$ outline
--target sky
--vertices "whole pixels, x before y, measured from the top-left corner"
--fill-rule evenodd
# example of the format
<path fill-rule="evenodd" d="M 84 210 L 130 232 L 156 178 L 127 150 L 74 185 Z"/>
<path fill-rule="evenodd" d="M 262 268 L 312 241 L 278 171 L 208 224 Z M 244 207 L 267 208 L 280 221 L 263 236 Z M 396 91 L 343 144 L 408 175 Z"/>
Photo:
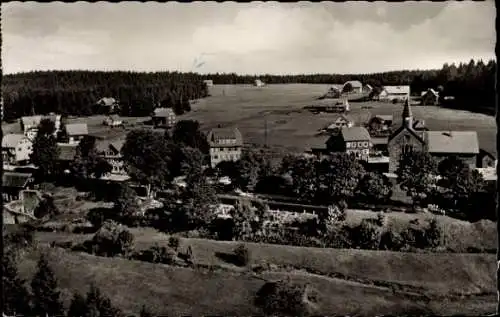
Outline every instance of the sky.
<path fill-rule="evenodd" d="M 329 73 L 342 74 L 355 74 L 407 69 L 438 69 L 445 63 L 468 62 L 471 58 L 487 60 L 495 58 L 495 2 L 490 0 L 483 2 L 351 2 L 337 3 L 331 2 L 313 3 L 309 2 L 287 3 L 269 2 L 233 3 L 202 2 L 184 3 L 128 2 L 114 3 L 10 2 L 2 5 L 2 66 L 5 74 L 35 70 L 58 70 L 81 69 L 95 70 L 174 71 L 206 73 L 271 74 Z"/>

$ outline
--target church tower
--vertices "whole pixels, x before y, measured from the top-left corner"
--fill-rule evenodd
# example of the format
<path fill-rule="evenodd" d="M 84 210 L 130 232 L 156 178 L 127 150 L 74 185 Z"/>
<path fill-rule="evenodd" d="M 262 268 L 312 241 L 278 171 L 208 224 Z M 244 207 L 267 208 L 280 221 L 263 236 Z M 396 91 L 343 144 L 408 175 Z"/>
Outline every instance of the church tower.
<path fill-rule="evenodd" d="M 409 102 L 409 98 L 406 98 L 404 106 L 402 115 L 403 123 L 404 127 L 405 127 L 408 129 L 412 129 L 413 127 L 413 117 L 411 109 Z"/>

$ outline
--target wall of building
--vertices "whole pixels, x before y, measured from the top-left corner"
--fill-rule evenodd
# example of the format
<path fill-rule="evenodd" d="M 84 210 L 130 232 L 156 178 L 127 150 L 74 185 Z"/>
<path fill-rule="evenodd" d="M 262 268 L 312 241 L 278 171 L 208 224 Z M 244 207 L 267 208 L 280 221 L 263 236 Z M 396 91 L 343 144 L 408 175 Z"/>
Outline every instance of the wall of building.
<path fill-rule="evenodd" d="M 346 153 L 354 155 L 360 159 L 367 160 L 369 155 L 370 143 L 370 142 L 366 140 L 362 140 L 360 141 L 354 141 L 346 142 L 345 149 L 346 147 Z"/>
<path fill-rule="evenodd" d="M 402 132 L 391 140 L 390 140 L 388 145 L 390 161 L 389 168 L 389 173 L 393 173 L 397 170 L 402 151 L 402 147 L 405 143 L 405 136 L 409 136 L 409 140 L 407 144 L 413 145 L 415 151 L 423 151 L 424 147 L 422 143 L 414 136 L 407 130 L 403 130 Z"/>
<path fill-rule="evenodd" d="M 241 147 L 211 147 L 210 150 L 211 166 L 214 167 L 219 163 L 223 161 L 236 161 L 240 159 L 241 157 L 242 151 Z"/>
<path fill-rule="evenodd" d="M 438 162 L 438 164 L 443 160 L 449 157 L 454 155 L 461 159 L 462 161 L 472 169 L 477 167 L 477 155 L 472 155 L 456 154 L 452 153 L 438 154 L 431 153 L 431 154 Z"/>

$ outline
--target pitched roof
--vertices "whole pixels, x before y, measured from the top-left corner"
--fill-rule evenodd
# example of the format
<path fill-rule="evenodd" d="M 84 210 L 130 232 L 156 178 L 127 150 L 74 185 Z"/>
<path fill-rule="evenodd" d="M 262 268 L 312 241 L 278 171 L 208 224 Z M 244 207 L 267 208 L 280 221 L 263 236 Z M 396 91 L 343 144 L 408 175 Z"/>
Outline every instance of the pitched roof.
<path fill-rule="evenodd" d="M 423 96 L 430 92 L 431 93 L 435 95 L 437 97 L 439 94 L 439 92 L 434 90 L 435 89 L 429 88 L 428 90 L 424 91 L 421 92 L 421 96 Z"/>
<path fill-rule="evenodd" d="M 208 135 L 208 140 L 211 146 L 243 146 L 243 139 L 241 133 L 238 128 L 215 128 L 210 131 Z M 229 144 L 222 143 L 221 140 L 227 140 L 230 139 L 235 140 L 235 143 Z"/>
<path fill-rule="evenodd" d="M 384 121 L 393 121 L 393 115 L 375 115 L 374 118 L 378 118 Z"/>
<path fill-rule="evenodd" d="M 40 115 L 36 115 L 34 116 L 25 116 L 21 117 L 21 120 L 24 126 L 30 125 L 33 126 L 37 126 L 39 125 L 41 120 L 42 120 L 42 116 Z"/>
<path fill-rule="evenodd" d="M 319 149 L 326 150 L 327 148 L 327 142 L 330 138 L 330 136 L 322 135 L 312 139 L 308 142 L 307 143 L 308 147 L 305 148 L 308 150 L 315 149 Z"/>
<path fill-rule="evenodd" d="M 73 123 L 71 124 L 67 124 L 66 126 L 66 130 L 69 136 L 70 135 L 88 135 L 88 127 L 86 123 Z"/>
<path fill-rule="evenodd" d="M 105 106 L 111 106 L 117 103 L 116 99 L 111 97 L 104 97 L 97 101 L 97 104 Z"/>
<path fill-rule="evenodd" d="M 383 89 L 389 94 L 409 94 L 410 92 L 410 86 L 406 85 L 404 86 L 384 86 Z"/>
<path fill-rule="evenodd" d="M 419 142 L 424 143 L 426 143 L 425 142 L 421 136 L 414 130 L 412 129 L 408 129 L 403 125 L 401 126 L 391 134 L 388 140 L 389 142 L 393 139 L 403 131 L 406 130 L 410 132 Z"/>
<path fill-rule="evenodd" d="M 429 153 L 452 153 L 475 154 L 479 154 L 479 147 L 477 133 L 476 131 L 427 131 L 425 134 Z"/>
<path fill-rule="evenodd" d="M 2 141 L 2 148 L 15 148 L 20 142 L 24 137 L 24 135 L 22 134 L 7 134 L 3 136 Z"/>
<path fill-rule="evenodd" d="M 354 81 L 347 81 L 343 86 L 347 85 L 348 84 L 352 84 L 350 85 L 354 88 L 362 88 L 362 84 L 361 82 L 357 80 L 352 80 Z"/>
<path fill-rule="evenodd" d="M 172 108 L 168 108 L 162 107 L 163 108 L 158 108 L 154 109 L 154 111 L 153 116 L 158 117 L 168 117 L 175 114 Z"/>
<path fill-rule="evenodd" d="M 371 143 L 375 145 L 386 144 L 388 144 L 388 139 L 390 138 L 386 137 L 372 137 L 371 139 Z"/>
<path fill-rule="evenodd" d="M 77 151 L 77 144 L 58 143 L 58 147 L 60 152 L 59 155 L 59 160 L 64 161 L 73 161 L 76 155 Z"/>
<path fill-rule="evenodd" d="M 3 175 L 2 176 L 2 186 L 4 187 L 25 188 L 32 174 L 27 173 L 11 172 L 4 171 Z"/>
<path fill-rule="evenodd" d="M 341 131 L 342 136 L 345 142 L 346 141 L 370 140 L 370 137 L 369 133 L 366 128 L 362 127 L 343 127 Z"/>

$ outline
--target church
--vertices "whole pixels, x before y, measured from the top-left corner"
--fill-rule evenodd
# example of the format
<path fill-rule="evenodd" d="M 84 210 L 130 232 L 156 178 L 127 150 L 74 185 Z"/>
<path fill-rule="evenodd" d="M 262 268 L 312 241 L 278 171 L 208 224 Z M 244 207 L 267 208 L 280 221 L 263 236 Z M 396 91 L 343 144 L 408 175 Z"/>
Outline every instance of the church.
<path fill-rule="evenodd" d="M 424 129 L 417 129 L 414 123 L 414 120 L 408 98 L 405 102 L 402 114 L 402 125 L 389 136 L 388 143 L 388 147 L 390 159 L 389 168 L 389 173 L 395 173 L 398 167 L 400 156 L 404 153 L 414 151 L 427 151 L 434 157 L 440 161 L 450 156 L 455 155 L 461 159 L 472 168 L 476 168 L 477 164 L 477 156 L 479 153 L 479 143 L 476 131 L 427 131 Z"/>

